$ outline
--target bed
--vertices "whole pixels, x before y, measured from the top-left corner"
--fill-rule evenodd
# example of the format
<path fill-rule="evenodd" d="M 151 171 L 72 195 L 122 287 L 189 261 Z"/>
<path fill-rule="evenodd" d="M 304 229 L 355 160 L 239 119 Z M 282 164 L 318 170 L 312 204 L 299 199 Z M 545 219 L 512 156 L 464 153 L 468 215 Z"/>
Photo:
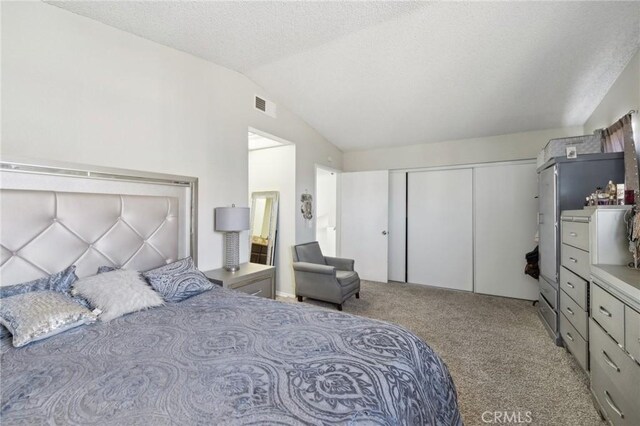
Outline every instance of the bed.
<path fill-rule="evenodd" d="M 283 303 L 217 287 L 178 303 L 126 315 L 107 323 L 96 322 L 20 348 L 13 348 L 9 338 L 0 339 L 2 376 L 0 420 L 1 424 L 312 424 L 456 425 L 463 424 L 458 410 L 456 390 L 445 364 L 426 343 L 402 327 L 320 308 Z M 101 255 L 114 264 L 142 265 L 166 255 L 165 262 L 189 252 L 193 219 L 194 182 L 187 182 L 191 192 L 184 196 L 154 195 L 159 204 L 172 206 L 168 199 L 175 199 L 175 225 L 167 235 L 152 242 L 154 250 L 130 249 L 138 255 L 116 260 L 113 244 L 98 245 L 98 253 L 86 253 L 96 246 L 86 238 L 86 230 L 76 235 L 88 245 L 77 260 L 88 275 Z M 16 174 L 2 183 L 32 196 L 33 176 L 29 177 L 30 185 L 16 184 Z M 25 273 L 33 275 L 47 266 L 32 260 L 38 256 L 25 260 Z M 44 192 L 62 194 L 61 187 L 50 187 L 50 177 Z M 122 191 L 121 180 L 109 194 L 101 192 L 106 197 Z M 141 247 L 149 243 L 139 228 Z M 127 191 L 126 197 L 150 196 Z M 139 208 L 149 212 L 149 198 Z M 17 268 L 6 275 L 18 280 Z M 106 191 L 102 181 L 94 190 Z M 6 266 L 10 256 L 5 256 L 0 271 Z M 3 251 L 8 243 L 3 234 Z M 78 221 L 87 227 L 86 217 Z"/>

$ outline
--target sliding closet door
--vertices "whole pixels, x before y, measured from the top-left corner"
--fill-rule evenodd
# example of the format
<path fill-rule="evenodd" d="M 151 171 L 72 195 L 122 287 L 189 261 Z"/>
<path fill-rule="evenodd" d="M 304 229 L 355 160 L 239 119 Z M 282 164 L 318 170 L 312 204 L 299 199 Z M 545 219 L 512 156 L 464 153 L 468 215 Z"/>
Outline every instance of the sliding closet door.
<path fill-rule="evenodd" d="M 408 177 L 408 225 L 407 229 L 408 247 L 408 282 L 468 291 L 473 291 L 473 203 L 472 199 L 473 177 L 471 168 L 419 172 L 409 172 Z"/>
<path fill-rule="evenodd" d="M 525 262 L 524 255 L 535 247 L 534 238 L 537 227 L 537 201 L 534 197 L 537 193 L 537 180 L 535 163 L 479 167 L 475 169 L 474 185 L 475 189 L 475 292 L 480 293 L 532 300 L 538 299 L 538 282 L 523 273 Z"/>

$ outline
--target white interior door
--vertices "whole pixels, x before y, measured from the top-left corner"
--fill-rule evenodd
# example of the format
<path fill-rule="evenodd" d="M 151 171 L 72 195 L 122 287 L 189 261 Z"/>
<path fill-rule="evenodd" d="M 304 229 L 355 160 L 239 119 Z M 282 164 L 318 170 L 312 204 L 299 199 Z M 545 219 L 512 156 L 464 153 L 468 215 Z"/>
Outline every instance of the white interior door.
<path fill-rule="evenodd" d="M 417 172 L 410 172 L 408 176 L 408 225 L 407 230 L 408 282 L 468 291 L 473 291 L 473 177 L 471 169 L 454 169 Z"/>
<path fill-rule="evenodd" d="M 388 241 L 387 237 L 388 221 L 389 175 L 388 171 L 369 171 L 361 172 L 341 173 L 341 210 L 340 257 L 355 259 L 355 268 L 361 279 L 382 282 L 387 282 L 388 276 Z"/>
<path fill-rule="evenodd" d="M 389 177 L 389 240 L 388 244 L 389 250 L 388 256 L 389 262 L 389 280 L 402 282 L 406 282 L 406 180 L 407 172 L 390 172 Z"/>
<path fill-rule="evenodd" d="M 475 203 L 475 292 L 480 293 L 532 300 L 538 299 L 538 282 L 522 272 L 525 264 L 524 255 L 535 247 L 534 238 L 537 227 L 537 201 L 534 197 L 537 192 L 536 166 L 532 163 L 488 166 L 476 168 L 474 179 Z"/>

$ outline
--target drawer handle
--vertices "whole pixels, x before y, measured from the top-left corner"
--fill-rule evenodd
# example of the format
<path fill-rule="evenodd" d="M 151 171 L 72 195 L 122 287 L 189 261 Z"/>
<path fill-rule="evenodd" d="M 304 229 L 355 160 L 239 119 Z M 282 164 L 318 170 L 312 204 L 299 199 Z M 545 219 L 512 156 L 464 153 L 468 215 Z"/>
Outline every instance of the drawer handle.
<path fill-rule="evenodd" d="M 255 296 L 261 293 L 262 293 L 262 289 L 259 290 L 253 293 L 250 294 L 253 296 Z"/>
<path fill-rule="evenodd" d="M 618 414 L 620 418 L 624 419 L 624 414 L 617 408 L 613 402 L 611 397 L 608 391 L 605 390 L 606 401 L 609 406 Z"/>
<path fill-rule="evenodd" d="M 608 317 L 610 317 L 613 315 L 603 307 L 601 305 L 599 308 L 599 312 L 604 315 Z"/>
<path fill-rule="evenodd" d="M 569 257 L 569 260 L 574 263 L 577 263 L 577 259 L 573 258 L 574 257 Z"/>
<path fill-rule="evenodd" d="M 571 341 L 574 341 L 574 339 L 570 333 L 568 331 L 566 334 L 567 338 Z"/>
<path fill-rule="evenodd" d="M 568 313 L 571 313 L 569 314 L 574 315 L 574 312 L 571 308 L 567 307 L 566 309 Z"/>
<path fill-rule="evenodd" d="M 572 284 L 573 283 L 567 281 L 567 286 L 573 289 L 576 287 Z"/>
<path fill-rule="evenodd" d="M 602 352 L 605 362 L 613 369 L 617 372 L 621 372 L 620 371 L 619 367 L 615 364 L 604 350 L 602 350 Z"/>
<path fill-rule="evenodd" d="M 573 232 L 571 232 L 568 234 L 572 237 L 577 237 L 577 233 Z"/>

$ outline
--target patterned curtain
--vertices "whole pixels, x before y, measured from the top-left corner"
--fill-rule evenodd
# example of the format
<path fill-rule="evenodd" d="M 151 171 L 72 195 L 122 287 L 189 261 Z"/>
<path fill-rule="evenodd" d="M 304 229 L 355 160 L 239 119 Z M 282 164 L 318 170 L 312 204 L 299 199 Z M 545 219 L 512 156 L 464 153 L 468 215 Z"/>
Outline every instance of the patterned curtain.
<path fill-rule="evenodd" d="M 638 202 L 638 198 L 640 187 L 640 183 L 638 171 L 638 155 L 634 142 L 632 124 L 632 112 L 623 117 L 611 126 L 603 131 L 602 136 L 602 144 L 603 152 L 624 152 L 625 174 L 625 186 L 627 190 L 633 190 L 636 195 L 636 203 Z"/>
<path fill-rule="evenodd" d="M 603 152 L 607 153 L 618 152 L 624 152 L 624 139 L 625 127 L 621 118 L 615 124 L 608 128 L 603 130 L 602 137 L 602 144 Z"/>

